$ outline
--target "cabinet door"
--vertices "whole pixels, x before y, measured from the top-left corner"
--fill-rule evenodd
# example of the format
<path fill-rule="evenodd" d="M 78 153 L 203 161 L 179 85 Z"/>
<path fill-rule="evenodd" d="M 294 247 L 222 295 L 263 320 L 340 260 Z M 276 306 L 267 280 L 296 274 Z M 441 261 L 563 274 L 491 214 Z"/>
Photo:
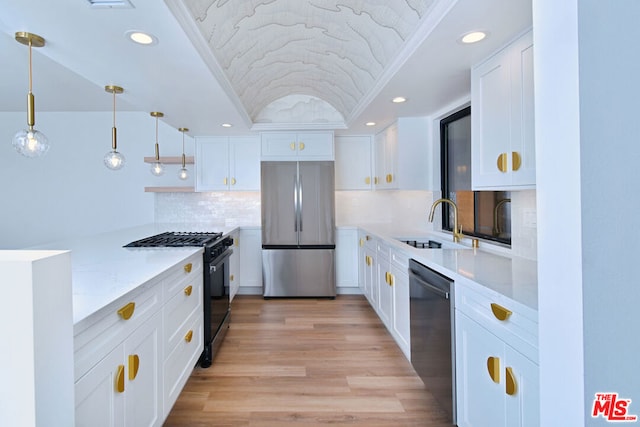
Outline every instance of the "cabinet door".
<path fill-rule="evenodd" d="M 240 262 L 241 274 L 240 291 L 243 288 L 253 288 L 246 293 L 262 293 L 262 267 L 261 228 L 255 228 L 248 229 L 242 228 L 240 232 Z"/>
<path fill-rule="evenodd" d="M 233 137 L 229 138 L 229 163 L 230 167 L 229 178 L 229 188 L 233 191 L 260 191 L 260 137 Z"/>
<path fill-rule="evenodd" d="M 372 307 L 377 311 L 378 303 L 377 269 L 376 252 L 367 247 L 364 250 L 365 259 L 360 261 L 365 263 L 364 282 L 364 292 Z"/>
<path fill-rule="evenodd" d="M 385 173 L 384 180 L 387 188 L 393 189 L 397 188 L 397 182 L 398 138 L 398 128 L 396 124 L 390 126 L 386 129 L 385 148 Z"/>
<path fill-rule="evenodd" d="M 160 328 L 162 324 L 160 312 L 158 313 L 140 327 L 125 340 L 124 345 L 125 357 L 122 362 L 126 364 L 125 406 L 125 425 L 135 427 L 157 426 L 161 424 L 162 402 L 160 381 L 162 377 L 160 358 L 161 354 Z"/>
<path fill-rule="evenodd" d="M 297 141 L 298 159 L 301 160 L 335 160 L 334 147 L 333 132 L 305 132 L 296 134 Z"/>
<path fill-rule="evenodd" d="M 456 309 L 455 313 L 456 347 L 456 385 L 457 407 L 457 422 L 460 427 L 472 426 L 477 427 L 490 426 L 494 427 L 505 426 L 505 410 L 504 371 L 505 367 L 504 352 L 504 343 L 477 323 Z M 494 373 L 494 378 L 499 382 L 494 382 L 489 371 L 490 366 Z"/>
<path fill-rule="evenodd" d="M 336 190 L 370 190 L 372 186 L 371 144 L 371 136 L 342 136 L 335 138 L 335 159 Z"/>
<path fill-rule="evenodd" d="M 399 346 L 407 358 L 410 359 L 410 306 L 409 283 L 409 278 L 406 272 L 392 265 L 391 271 L 393 286 L 393 309 L 392 322 L 394 335 Z"/>
<path fill-rule="evenodd" d="M 296 133 L 292 132 L 284 132 L 282 133 L 263 133 L 261 136 L 261 157 L 265 160 L 297 160 L 297 142 Z"/>
<path fill-rule="evenodd" d="M 336 285 L 340 288 L 358 288 L 358 245 L 357 229 L 348 229 L 338 228 L 336 231 L 336 249 L 335 253 L 336 259 Z"/>
<path fill-rule="evenodd" d="M 503 390 L 506 394 L 506 426 L 537 427 L 540 425 L 539 406 L 539 367 L 533 362 L 514 349 L 507 345 L 505 351 L 505 366 L 503 372 L 505 375 L 505 387 Z M 511 384 L 507 389 L 507 383 L 511 381 L 515 388 L 511 388 Z"/>
<path fill-rule="evenodd" d="M 393 282 L 390 276 L 390 267 L 388 259 L 380 256 L 380 252 L 378 252 L 377 261 L 377 273 L 378 302 L 377 311 L 379 316 L 388 329 L 392 330 L 392 317 L 393 301 L 392 288 Z"/>
<path fill-rule="evenodd" d="M 125 418 L 124 391 L 117 391 L 116 386 L 119 372 L 122 377 L 121 384 L 126 385 L 123 347 L 121 345 L 112 351 L 81 378 L 75 383 L 75 422 L 77 427 L 114 427 L 123 426 Z"/>
<path fill-rule="evenodd" d="M 203 138 L 196 138 L 196 157 L 195 161 L 196 165 L 196 191 L 221 191 L 228 190 L 230 181 L 229 178 L 229 149 L 228 138 L 224 137 L 205 137 Z"/>
<path fill-rule="evenodd" d="M 507 54 L 502 52 L 472 70 L 472 160 L 473 187 L 480 187 L 504 186 L 510 184 L 510 177 L 507 172 L 508 168 L 506 164 L 501 166 L 504 172 L 500 170 L 498 162 L 503 154 L 509 159 L 506 153 L 510 152 L 511 93 L 510 80 L 510 62 Z"/>
<path fill-rule="evenodd" d="M 374 166 L 374 185 L 375 189 L 382 189 L 386 188 L 385 175 L 386 175 L 385 160 L 386 136 L 385 132 L 381 132 L 376 134 L 374 138 L 375 168 Z"/>

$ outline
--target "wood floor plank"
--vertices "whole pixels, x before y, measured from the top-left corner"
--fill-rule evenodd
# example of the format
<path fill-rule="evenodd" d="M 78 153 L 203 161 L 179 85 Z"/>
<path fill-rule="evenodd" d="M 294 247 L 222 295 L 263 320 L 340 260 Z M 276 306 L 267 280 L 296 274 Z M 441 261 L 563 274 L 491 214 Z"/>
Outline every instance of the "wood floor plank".
<path fill-rule="evenodd" d="M 393 426 L 450 427 L 446 415 L 424 385 L 364 297 L 360 296 L 339 296 L 335 300 L 319 299 L 281 299 L 265 300 L 261 297 L 237 296 L 233 303 L 230 329 L 211 367 L 207 369 L 196 367 L 165 423 L 166 427 L 232 426 L 237 427 L 304 427 L 328 425 L 380 427 Z"/>

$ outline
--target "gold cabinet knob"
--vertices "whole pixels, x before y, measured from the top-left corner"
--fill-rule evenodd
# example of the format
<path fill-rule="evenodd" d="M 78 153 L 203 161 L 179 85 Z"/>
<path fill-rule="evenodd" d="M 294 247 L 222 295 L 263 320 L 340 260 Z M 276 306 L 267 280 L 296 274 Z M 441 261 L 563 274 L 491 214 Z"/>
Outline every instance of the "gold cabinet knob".
<path fill-rule="evenodd" d="M 231 281 L 234 281 L 234 276 L 232 273 L 229 277 L 230 282 Z"/>
<path fill-rule="evenodd" d="M 517 171 L 520 169 L 521 165 L 521 157 L 519 153 L 515 151 L 513 152 L 512 153 L 512 169 L 513 171 Z"/>
<path fill-rule="evenodd" d="M 370 177 L 366 177 L 365 180 L 365 184 L 370 185 L 371 183 L 371 179 Z"/>
<path fill-rule="evenodd" d="M 192 341 L 193 335 L 193 330 L 189 330 L 185 336 L 184 338 L 187 343 L 190 343 Z"/>
<path fill-rule="evenodd" d="M 367 266 L 371 266 L 372 262 L 372 258 L 371 257 L 367 255 L 366 257 L 365 255 L 365 261 Z"/>
<path fill-rule="evenodd" d="M 487 369 L 489 374 L 491 378 L 495 383 L 499 383 L 500 381 L 500 359 L 497 357 L 490 356 L 487 360 Z"/>
<path fill-rule="evenodd" d="M 184 270 L 186 273 L 190 273 L 192 271 L 192 267 L 193 267 L 192 263 L 189 263 L 183 266 Z"/>
<path fill-rule="evenodd" d="M 138 372 L 139 366 L 139 357 L 137 354 L 133 354 L 128 356 L 129 372 L 128 377 L 130 381 L 134 380 L 136 377 Z"/>
<path fill-rule="evenodd" d="M 124 320 L 127 320 L 131 318 L 134 312 L 135 308 L 135 302 L 130 302 L 118 310 L 117 309 L 117 314 L 121 316 Z"/>
<path fill-rule="evenodd" d="M 507 171 L 507 153 L 502 153 L 498 156 L 497 161 L 497 167 L 501 172 L 506 173 Z"/>
<path fill-rule="evenodd" d="M 184 293 L 186 296 L 190 296 L 192 293 L 193 288 L 191 284 L 184 289 Z"/>
<path fill-rule="evenodd" d="M 235 185 L 236 184 L 236 180 L 235 178 L 231 178 L 231 185 Z"/>
<path fill-rule="evenodd" d="M 386 181 L 387 183 L 391 183 L 393 180 L 393 175 L 391 174 L 387 174 L 386 177 Z"/>
<path fill-rule="evenodd" d="M 377 185 L 379 181 L 378 177 L 374 177 L 374 184 Z"/>
<path fill-rule="evenodd" d="M 361 238 L 359 240 L 359 244 L 362 248 L 364 245 L 364 240 L 365 239 Z"/>
<path fill-rule="evenodd" d="M 299 142 L 299 150 L 301 151 L 305 149 L 305 144 L 303 142 Z"/>
<path fill-rule="evenodd" d="M 119 393 L 123 393 L 125 389 L 125 385 L 124 376 L 125 366 L 123 365 L 118 365 L 116 374 L 115 379 L 115 390 Z"/>
<path fill-rule="evenodd" d="M 223 183 L 225 186 L 228 185 L 228 179 L 226 176 L 223 180 Z"/>
<path fill-rule="evenodd" d="M 508 395 L 512 396 L 516 394 L 517 392 L 517 384 L 515 375 L 511 367 L 507 367 L 505 370 L 506 378 L 506 383 L 505 390 Z"/>
<path fill-rule="evenodd" d="M 507 320 L 513 312 L 507 309 L 508 308 L 503 307 L 496 303 L 491 303 L 491 309 L 494 315 L 498 320 L 503 321 Z"/>
<path fill-rule="evenodd" d="M 291 142 L 290 144 L 290 148 L 293 152 L 295 149 L 295 142 Z"/>

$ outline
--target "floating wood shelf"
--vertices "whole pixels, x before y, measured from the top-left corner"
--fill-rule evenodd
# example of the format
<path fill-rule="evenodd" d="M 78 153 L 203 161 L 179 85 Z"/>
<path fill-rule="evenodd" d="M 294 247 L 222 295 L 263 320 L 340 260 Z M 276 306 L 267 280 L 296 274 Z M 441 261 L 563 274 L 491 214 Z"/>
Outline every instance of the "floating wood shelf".
<path fill-rule="evenodd" d="M 195 192 L 195 188 L 187 186 L 181 187 L 183 186 L 168 186 L 166 187 L 145 187 L 144 190 L 146 192 L 159 192 L 166 193 L 175 192 L 188 193 Z"/>
<path fill-rule="evenodd" d="M 160 156 L 160 162 L 164 164 L 182 164 L 182 156 L 168 156 L 164 157 Z M 194 156 L 187 156 L 185 160 L 185 164 L 194 164 Z M 144 163 L 155 163 L 155 157 L 144 157 Z"/>

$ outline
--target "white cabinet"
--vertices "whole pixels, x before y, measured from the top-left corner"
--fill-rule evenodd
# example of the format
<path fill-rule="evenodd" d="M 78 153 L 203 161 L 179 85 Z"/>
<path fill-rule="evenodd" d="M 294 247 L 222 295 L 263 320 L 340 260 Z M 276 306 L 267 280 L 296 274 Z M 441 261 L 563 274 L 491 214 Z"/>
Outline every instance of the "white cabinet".
<path fill-rule="evenodd" d="M 92 324 L 83 325 L 75 333 L 74 342 L 75 398 L 76 426 L 157 426 L 161 425 L 189 376 L 203 349 L 203 325 L 202 299 L 203 275 L 202 254 L 198 253 L 103 308 Z"/>
<path fill-rule="evenodd" d="M 236 229 L 229 235 L 233 240 L 233 244 L 232 248 L 233 252 L 230 258 L 229 263 L 230 274 L 229 277 L 229 288 L 230 302 L 232 302 L 234 298 L 238 291 L 240 282 L 240 249 L 239 244 L 240 242 L 239 237 L 240 233 L 238 229 Z"/>
<path fill-rule="evenodd" d="M 537 360 L 537 320 L 531 312 L 508 299 L 479 288 L 473 289 L 463 282 L 457 280 L 455 292 L 456 380 L 457 406 L 457 422 L 460 427 L 485 425 L 511 427 L 539 425 L 539 378 Z"/>
<path fill-rule="evenodd" d="M 246 137 L 196 137 L 196 191 L 260 191 L 260 138 L 256 135 Z"/>
<path fill-rule="evenodd" d="M 374 183 L 375 189 L 428 190 L 433 190 L 433 165 L 436 160 L 434 156 L 433 141 L 430 120 L 426 117 L 404 117 L 398 119 L 396 123 L 391 125 L 381 132 L 375 135 L 374 142 L 375 166 Z"/>
<path fill-rule="evenodd" d="M 261 134 L 261 152 L 262 160 L 298 160 L 302 161 L 309 160 L 335 160 L 333 131 L 318 131 L 316 132 L 270 132 Z"/>
<path fill-rule="evenodd" d="M 393 281 L 390 270 L 389 253 L 389 249 L 382 239 L 377 239 L 377 251 L 376 255 L 377 261 L 377 285 L 378 295 L 377 314 L 385 325 L 391 332 L 392 328 L 393 302 Z"/>
<path fill-rule="evenodd" d="M 357 229 L 353 228 L 336 228 L 336 249 L 335 253 L 336 263 L 336 286 L 339 293 L 354 293 L 358 287 L 358 236 Z"/>
<path fill-rule="evenodd" d="M 336 190 L 372 190 L 372 140 L 371 136 L 335 136 L 335 180 Z"/>
<path fill-rule="evenodd" d="M 240 230 L 239 242 L 240 254 L 240 270 L 241 268 L 239 288 L 238 293 L 245 294 L 255 295 L 263 293 L 262 284 L 262 244 L 261 227 L 248 228 L 242 227 Z"/>
<path fill-rule="evenodd" d="M 375 309 L 377 306 L 378 295 L 377 288 L 377 280 L 376 241 L 373 237 L 360 229 L 358 233 L 359 255 L 359 281 L 362 292 L 368 300 L 371 306 Z"/>
<path fill-rule="evenodd" d="M 474 189 L 522 189 L 535 187 L 534 83 L 533 78 L 533 33 L 529 31 L 499 52 L 471 70 L 472 138 L 472 184 Z"/>
<path fill-rule="evenodd" d="M 390 271 L 393 293 L 392 333 L 402 351 L 409 360 L 410 358 L 410 306 L 409 283 L 408 268 L 409 256 L 399 251 L 392 249 L 390 253 Z"/>

